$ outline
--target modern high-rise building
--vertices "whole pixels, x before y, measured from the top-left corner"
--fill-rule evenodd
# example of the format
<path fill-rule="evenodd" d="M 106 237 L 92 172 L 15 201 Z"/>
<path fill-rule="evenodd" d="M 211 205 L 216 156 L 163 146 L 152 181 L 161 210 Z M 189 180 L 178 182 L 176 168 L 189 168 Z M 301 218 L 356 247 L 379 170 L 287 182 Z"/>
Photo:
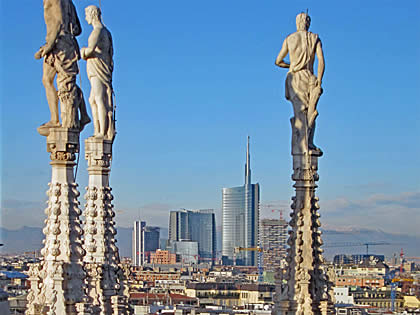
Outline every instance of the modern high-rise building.
<path fill-rule="evenodd" d="M 281 266 L 281 262 L 286 256 L 287 243 L 288 235 L 288 225 L 286 221 L 282 219 L 262 219 L 260 227 L 260 245 L 263 250 L 263 266 L 265 271 L 275 271 L 275 267 L 276 268 Z"/>
<path fill-rule="evenodd" d="M 224 264 L 233 264 L 235 259 L 236 265 L 256 266 L 258 261 L 257 256 L 259 252 L 246 250 L 235 253 L 235 248 L 256 248 L 258 244 L 259 214 L 259 199 L 260 191 L 259 184 L 251 184 L 250 153 L 249 138 L 248 136 L 245 170 L 245 185 L 231 188 L 223 188 L 222 193 L 222 259 Z"/>
<path fill-rule="evenodd" d="M 146 226 L 146 221 L 134 221 L 134 227 L 132 241 L 132 265 L 137 266 L 143 265 L 148 262 L 147 257 L 150 252 L 155 251 L 159 248 L 160 228 L 158 227 Z"/>
<path fill-rule="evenodd" d="M 172 211 L 170 212 L 169 233 L 169 242 L 190 241 L 198 243 L 198 249 L 199 261 L 206 262 L 214 262 L 216 251 L 216 239 L 215 216 L 213 209 L 195 210 L 189 210 L 181 209 L 183 210 Z"/>

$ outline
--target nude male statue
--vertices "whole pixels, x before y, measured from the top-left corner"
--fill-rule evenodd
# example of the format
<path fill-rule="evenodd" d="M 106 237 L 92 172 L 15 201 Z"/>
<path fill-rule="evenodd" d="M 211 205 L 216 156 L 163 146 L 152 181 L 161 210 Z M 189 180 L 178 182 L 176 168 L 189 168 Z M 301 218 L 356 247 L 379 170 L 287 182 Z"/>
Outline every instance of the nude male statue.
<path fill-rule="evenodd" d="M 58 113 L 58 100 L 60 100 L 62 127 L 82 130 L 85 125 L 91 121 L 87 113 L 82 91 L 76 84 L 76 77 L 79 72 L 78 64 L 77 63 L 80 58 L 79 51 L 79 47 L 75 36 L 81 35 L 81 26 L 72 0 L 44 0 L 44 18 L 46 25 L 47 32 L 45 45 L 41 47 L 35 55 L 36 59 L 44 58 L 43 69 L 43 82 L 52 118 L 38 129 L 41 134 L 48 135 L 48 127 L 59 127 L 60 123 Z M 57 91 L 54 86 L 54 79 L 57 75 Z M 78 110 L 80 113 L 80 120 L 79 117 Z"/>
<path fill-rule="evenodd" d="M 275 62 L 276 65 L 283 68 L 289 68 L 286 80 L 286 99 L 292 102 L 294 111 L 294 116 L 291 120 L 293 133 L 292 138 L 292 154 L 299 154 L 313 150 L 320 151 L 313 142 L 315 127 L 315 120 L 318 114 L 316 107 L 322 91 L 321 85 L 325 67 L 322 45 L 318 35 L 308 31 L 310 24 L 310 17 L 304 13 L 299 13 L 296 18 L 297 31 L 286 38 Z M 313 65 L 315 60 L 315 55 L 318 59 L 318 63 L 317 76 L 314 75 Z M 290 60 L 290 64 L 286 63 L 283 59 L 288 55 L 289 54 Z"/>
<path fill-rule="evenodd" d="M 115 125 L 113 105 L 113 89 L 112 85 L 113 61 L 113 44 L 111 34 L 107 28 L 103 24 L 101 20 L 101 10 L 92 4 L 85 9 L 86 21 L 93 26 L 93 30 L 88 39 L 88 47 L 82 48 L 81 53 L 82 58 L 87 60 L 87 72 L 91 85 L 91 93 L 89 99 L 92 111 L 94 126 L 94 136 L 98 138 L 104 138 L 108 140 L 113 140 L 115 133 Z"/>

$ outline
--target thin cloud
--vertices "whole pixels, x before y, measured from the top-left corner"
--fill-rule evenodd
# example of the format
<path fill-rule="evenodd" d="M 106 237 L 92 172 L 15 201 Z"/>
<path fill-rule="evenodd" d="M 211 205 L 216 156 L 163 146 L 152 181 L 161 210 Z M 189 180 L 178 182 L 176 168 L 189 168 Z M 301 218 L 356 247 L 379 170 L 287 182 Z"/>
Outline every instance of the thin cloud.
<path fill-rule="evenodd" d="M 398 194 L 373 194 L 362 200 L 350 200 L 345 198 L 341 198 L 324 202 L 321 206 L 321 214 L 323 214 L 323 223 L 325 222 L 327 226 L 350 227 L 377 228 L 385 230 L 392 233 L 406 233 L 419 236 L 418 222 L 420 222 L 420 192 L 405 192 Z"/>

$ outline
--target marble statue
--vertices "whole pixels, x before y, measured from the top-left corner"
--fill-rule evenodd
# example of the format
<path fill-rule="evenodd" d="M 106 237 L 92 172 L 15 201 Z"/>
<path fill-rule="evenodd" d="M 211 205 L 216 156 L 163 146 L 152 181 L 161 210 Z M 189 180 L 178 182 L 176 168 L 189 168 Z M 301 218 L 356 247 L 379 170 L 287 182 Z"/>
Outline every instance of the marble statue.
<path fill-rule="evenodd" d="M 79 72 L 78 61 L 80 59 L 79 48 L 76 37 L 81 34 L 81 26 L 72 0 L 44 0 L 44 16 L 47 32 L 45 45 L 41 47 L 35 55 L 36 59 L 44 58 L 42 79 L 46 92 L 47 99 L 51 115 L 50 121 L 42 125 L 38 130 L 42 135 L 48 135 L 49 128 L 54 127 L 60 127 L 58 111 L 58 102 L 60 99 L 61 115 L 61 126 L 67 128 L 82 130 L 85 125 L 91 121 L 87 113 L 82 91 L 76 83 L 76 77 Z M 56 76 L 57 90 L 54 86 L 54 79 Z"/>
<path fill-rule="evenodd" d="M 93 5 L 87 7 L 85 11 L 86 17 L 86 21 L 93 26 L 93 30 L 88 39 L 88 47 L 82 48 L 81 53 L 82 58 L 87 60 L 87 72 L 91 85 L 91 92 L 89 100 L 91 106 L 94 124 L 94 136 L 98 138 L 102 138 L 110 140 L 114 139 L 115 129 L 115 125 L 113 105 L 113 89 L 112 84 L 113 62 L 113 46 L 111 34 L 107 28 L 103 24 L 101 20 L 101 10 L 97 7 Z"/>
<path fill-rule="evenodd" d="M 306 152 L 309 150 L 320 150 L 315 146 L 313 141 L 315 128 L 315 120 L 318 114 L 317 105 L 320 96 L 323 92 L 321 88 L 325 65 L 321 41 L 318 35 L 308 31 L 310 24 L 310 17 L 305 13 L 299 13 L 296 18 L 297 32 L 290 35 L 284 40 L 281 50 L 275 62 L 277 66 L 289 69 L 286 80 L 286 90 L 285 88 L 286 99 L 293 103 L 294 116 L 291 120 L 292 126 L 292 154 L 297 154 Z M 317 76 L 314 75 L 314 67 L 315 55 L 318 59 L 318 63 Z M 283 60 L 289 54 L 290 60 L 290 64 Z"/>
<path fill-rule="evenodd" d="M 291 120 L 292 128 L 292 145 L 293 167 L 292 180 L 294 181 L 295 195 L 292 199 L 289 227 L 289 233 L 286 266 L 277 277 L 285 280 L 286 284 L 284 288 L 281 281 L 276 283 L 276 295 L 272 315 L 330 315 L 335 314 L 334 306 L 330 283 L 323 267 L 324 262 L 322 244 L 319 199 L 316 195 L 317 182 L 319 178 L 318 169 L 318 159 L 324 154 L 313 142 L 318 101 L 322 92 L 321 86 L 325 67 L 321 42 L 317 34 L 309 32 L 310 18 L 306 13 L 299 13 L 296 19 L 297 31 L 286 38 L 275 62 L 277 66 L 289 69 L 286 79 L 286 98 L 293 104 L 294 116 Z M 314 63 L 316 57 L 318 60 L 317 77 L 314 73 Z M 290 63 L 283 61 L 288 53 L 290 58 Z"/>

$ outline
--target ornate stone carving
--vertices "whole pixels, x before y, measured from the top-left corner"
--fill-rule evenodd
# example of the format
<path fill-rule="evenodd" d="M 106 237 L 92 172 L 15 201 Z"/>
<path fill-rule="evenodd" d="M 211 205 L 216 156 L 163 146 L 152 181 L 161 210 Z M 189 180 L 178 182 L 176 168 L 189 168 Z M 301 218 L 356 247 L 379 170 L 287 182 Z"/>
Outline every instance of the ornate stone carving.
<path fill-rule="evenodd" d="M 115 223 L 113 219 L 115 216 L 112 203 L 113 198 L 109 184 L 110 162 L 112 158 L 112 141 L 103 139 L 96 137 L 91 137 L 85 140 L 85 156 L 88 163 L 89 181 L 89 185 L 86 189 L 85 197 L 86 201 L 85 210 L 84 241 L 84 248 L 87 254 L 84 258 L 85 267 L 87 272 L 87 290 L 89 298 L 88 302 L 92 307 L 93 313 L 102 315 L 121 314 L 127 314 L 128 310 L 128 303 L 125 294 L 126 286 L 124 278 L 125 273 L 120 264 L 119 254 L 115 238 L 116 231 L 114 227 Z"/>
<path fill-rule="evenodd" d="M 308 32 L 310 18 L 303 13 L 298 15 L 297 20 L 298 32 L 292 34 L 285 41 L 276 62 L 277 66 L 290 68 L 286 82 L 286 98 L 292 102 L 294 110 L 294 116 L 291 120 L 292 124 L 292 143 L 293 171 L 292 178 L 295 182 L 294 187 L 297 193 L 292 199 L 289 237 L 285 273 L 281 275 L 287 282 L 286 288 L 277 289 L 278 294 L 273 312 L 276 315 L 289 315 L 293 314 L 308 315 L 325 315 L 335 313 L 327 279 L 322 265 L 324 261 L 321 247 L 323 243 L 321 237 L 318 199 L 315 195 L 316 183 L 319 179 L 318 171 L 318 158 L 322 156 L 322 151 L 313 144 L 317 102 L 322 91 L 321 82 L 324 69 L 324 63 L 321 44 L 317 35 Z M 313 75 L 313 64 L 316 55 L 319 59 L 318 78 Z M 290 65 L 282 61 L 288 52 L 290 56 Z"/>
<path fill-rule="evenodd" d="M 28 306 L 27 315 L 44 314 L 76 314 L 76 303 L 82 303 L 85 296 L 83 288 L 85 275 L 83 270 L 82 261 L 84 254 L 81 241 L 81 237 L 83 232 L 79 218 L 81 212 L 79 208 L 77 185 L 74 181 L 73 168 L 75 164 L 71 159 L 55 158 L 59 156 L 67 157 L 75 154 L 79 147 L 79 132 L 57 127 L 51 129 L 47 138 L 47 150 L 51 152 L 52 178 L 47 192 L 48 200 L 45 212 L 47 216 L 43 232 L 45 236 L 41 253 L 43 258 L 40 264 L 31 266 L 30 273 L 31 288 L 28 297 Z"/>

